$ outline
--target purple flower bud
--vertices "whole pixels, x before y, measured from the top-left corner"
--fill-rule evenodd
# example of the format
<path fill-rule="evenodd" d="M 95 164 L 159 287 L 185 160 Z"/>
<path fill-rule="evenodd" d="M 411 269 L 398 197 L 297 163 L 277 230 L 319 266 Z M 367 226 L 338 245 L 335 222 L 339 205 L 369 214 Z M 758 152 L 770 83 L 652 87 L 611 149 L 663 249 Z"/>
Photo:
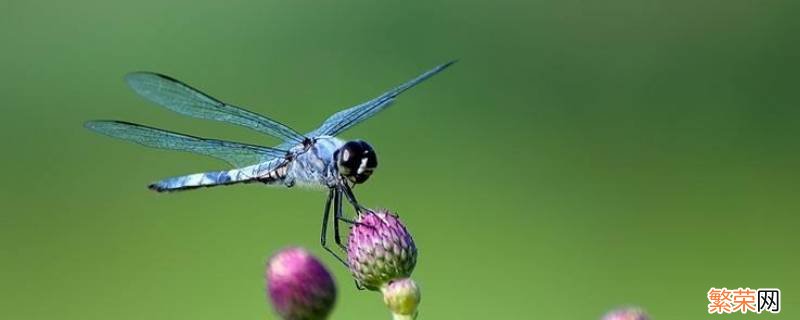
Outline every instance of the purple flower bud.
<path fill-rule="evenodd" d="M 352 227 L 348 241 L 348 262 L 350 270 L 356 280 L 367 289 L 376 290 L 387 284 L 390 280 L 408 278 L 411 274 L 416 264 L 417 250 L 412 237 L 397 216 L 385 210 L 380 210 L 376 212 L 367 212 L 360 215 L 357 221 L 358 223 Z"/>
<path fill-rule="evenodd" d="M 336 299 L 336 290 L 333 278 L 323 264 L 303 248 L 287 248 L 277 253 L 267 262 L 266 279 L 269 297 L 276 312 L 285 320 L 313 320 L 326 319 L 333 307 Z"/>
<path fill-rule="evenodd" d="M 634 307 L 627 307 L 611 311 L 605 315 L 602 319 L 605 320 L 650 320 L 649 316 L 640 308 Z"/>
<path fill-rule="evenodd" d="M 421 298 L 420 291 L 416 283 L 411 278 L 403 278 L 405 279 L 391 280 L 386 286 L 382 287 L 382 291 L 385 304 L 386 304 L 395 316 L 395 318 L 401 318 L 401 316 L 412 319 L 416 316 L 419 303 Z"/>

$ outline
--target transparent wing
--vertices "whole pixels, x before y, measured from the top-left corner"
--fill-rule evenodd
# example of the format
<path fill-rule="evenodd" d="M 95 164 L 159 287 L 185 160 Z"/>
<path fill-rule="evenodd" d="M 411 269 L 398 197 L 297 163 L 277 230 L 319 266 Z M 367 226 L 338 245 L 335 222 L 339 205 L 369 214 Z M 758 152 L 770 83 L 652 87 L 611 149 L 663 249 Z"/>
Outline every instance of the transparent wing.
<path fill-rule="evenodd" d="M 141 96 L 155 103 L 173 111 L 181 114 L 203 119 L 221 121 L 243 126 L 280 139 L 286 142 L 300 143 L 305 139 L 303 135 L 283 124 L 259 114 L 225 103 L 199 91 L 171 77 L 155 73 L 143 72 L 136 72 L 125 75 L 125 80 L 134 91 Z"/>
<path fill-rule="evenodd" d="M 393 103 L 395 98 L 400 94 L 405 91 L 447 68 L 457 61 L 452 61 L 447 63 L 440 65 L 403 84 L 384 93 L 378 97 L 356 106 L 341 111 L 334 114 L 324 121 L 320 127 L 308 134 L 308 136 L 313 137 L 325 135 L 335 136 L 355 125 L 373 116 Z"/>
<path fill-rule="evenodd" d="M 84 126 L 91 130 L 112 137 L 130 141 L 149 147 L 173 150 L 186 151 L 213 157 L 227 162 L 236 167 L 243 167 L 276 158 L 285 156 L 286 151 L 278 149 L 214 139 L 207 139 L 185 135 L 127 122 L 117 121 L 89 121 Z"/>

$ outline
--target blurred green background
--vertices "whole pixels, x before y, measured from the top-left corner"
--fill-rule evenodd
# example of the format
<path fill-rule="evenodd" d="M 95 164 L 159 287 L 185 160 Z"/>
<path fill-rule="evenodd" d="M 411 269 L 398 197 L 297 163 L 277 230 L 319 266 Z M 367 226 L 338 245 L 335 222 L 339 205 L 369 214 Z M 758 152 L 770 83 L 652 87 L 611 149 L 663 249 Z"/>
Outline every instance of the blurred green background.
<path fill-rule="evenodd" d="M 133 94 L 120 79 L 127 71 L 148 70 L 170 74 L 229 102 L 250 108 L 307 132 L 332 112 L 368 99 L 440 63 L 459 57 L 457 65 L 402 96 L 392 108 L 344 134 L 345 138 L 367 138 L 379 153 L 380 168 L 369 182 L 355 190 L 365 205 L 398 210 L 414 235 L 421 252 L 414 276 L 422 286 L 421 319 L 595 319 L 614 306 L 632 304 L 644 306 L 656 319 L 705 319 L 709 287 L 782 288 L 783 312 L 779 315 L 723 316 L 718 318 L 787 319 L 798 317 L 800 281 L 797 272 L 800 216 L 800 149 L 798 1 L 562 1 L 176 1 L 1 1 L 0 11 L 0 84 L 3 181 L 0 194 L 0 319 L 275 319 L 264 295 L 263 271 L 265 258 L 286 245 L 301 245 L 315 251 L 335 273 L 341 293 L 333 319 L 388 319 L 378 293 L 356 291 L 346 270 L 320 248 L 318 238 L 324 193 L 249 185 L 156 195 L 144 186 L 163 177 L 226 167 L 224 163 L 189 154 L 147 149 L 94 134 L 81 127 L 88 119 L 123 119 L 196 135 L 272 145 L 278 142 L 238 127 L 183 117 L 152 105 Z"/>

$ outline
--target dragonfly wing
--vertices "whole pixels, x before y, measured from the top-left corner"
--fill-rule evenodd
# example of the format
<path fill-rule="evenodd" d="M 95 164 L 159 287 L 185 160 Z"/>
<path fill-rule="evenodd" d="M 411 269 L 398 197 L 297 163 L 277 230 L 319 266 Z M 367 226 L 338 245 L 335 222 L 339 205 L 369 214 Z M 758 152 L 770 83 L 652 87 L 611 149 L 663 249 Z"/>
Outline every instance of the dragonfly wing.
<path fill-rule="evenodd" d="M 371 100 L 353 107 L 337 112 L 324 121 L 320 127 L 310 133 L 309 136 L 314 137 L 326 135 L 333 136 L 337 135 L 351 127 L 373 116 L 382 110 L 390 106 L 398 95 L 440 72 L 457 61 L 452 61 L 436 67 L 401 85 L 390 90 Z"/>
<path fill-rule="evenodd" d="M 137 124 L 119 121 L 90 121 L 85 124 L 86 128 L 105 135 L 137 143 L 148 147 L 191 152 L 213 157 L 227 162 L 236 167 L 242 167 L 286 156 L 286 151 L 278 149 L 228 141 L 202 138 L 181 134 Z"/>
<path fill-rule="evenodd" d="M 141 96 L 159 105 L 178 113 L 198 118 L 226 122 L 246 127 L 280 139 L 286 142 L 300 143 L 306 139 L 303 135 L 283 124 L 264 116 L 226 103 L 216 99 L 190 86 L 168 76 L 160 74 L 147 72 L 134 72 L 125 76 L 125 80 L 134 91 Z"/>

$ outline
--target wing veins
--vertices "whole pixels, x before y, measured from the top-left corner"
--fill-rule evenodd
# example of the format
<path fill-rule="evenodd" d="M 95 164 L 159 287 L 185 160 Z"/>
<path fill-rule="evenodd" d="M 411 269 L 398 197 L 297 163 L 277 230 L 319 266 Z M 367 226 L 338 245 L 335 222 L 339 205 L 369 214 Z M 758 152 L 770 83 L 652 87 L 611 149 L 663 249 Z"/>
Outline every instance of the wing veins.
<path fill-rule="evenodd" d="M 84 126 L 93 131 L 112 137 L 133 142 L 147 147 L 170 150 L 185 151 L 212 157 L 225 161 L 236 167 L 242 167 L 285 156 L 287 151 L 279 149 L 216 139 L 210 139 L 187 135 L 124 121 L 89 121 Z"/>
<path fill-rule="evenodd" d="M 150 101 L 177 113 L 197 118 L 226 122 L 246 127 L 280 139 L 286 142 L 300 143 L 306 138 L 293 129 L 277 121 L 249 110 L 226 103 L 171 77 L 162 74 L 147 72 L 134 72 L 125 76 L 125 80 L 136 93 Z"/>
<path fill-rule="evenodd" d="M 325 120 L 321 126 L 310 133 L 309 136 L 316 136 L 327 135 L 334 136 L 370 118 L 392 104 L 397 96 L 445 69 L 457 61 L 451 61 L 438 66 L 390 90 L 371 100 L 347 109 L 335 113 Z"/>

